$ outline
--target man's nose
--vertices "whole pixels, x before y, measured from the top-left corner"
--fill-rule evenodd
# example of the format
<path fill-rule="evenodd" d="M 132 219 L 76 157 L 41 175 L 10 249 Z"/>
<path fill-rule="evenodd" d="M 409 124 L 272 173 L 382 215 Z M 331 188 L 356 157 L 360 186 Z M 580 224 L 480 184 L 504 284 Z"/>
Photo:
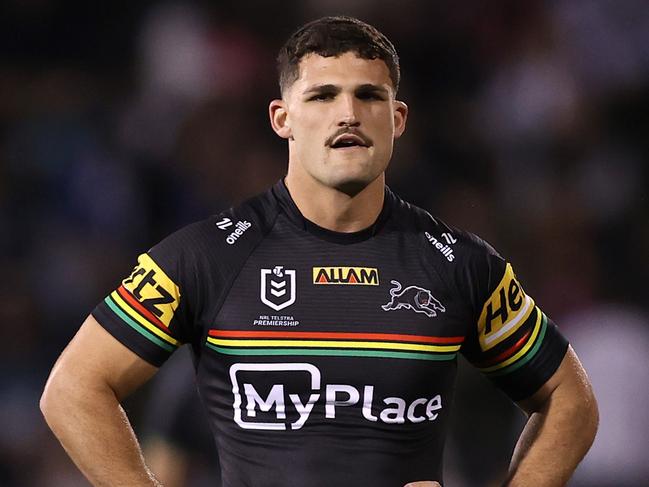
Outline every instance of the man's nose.
<path fill-rule="evenodd" d="M 358 109 L 355 97 L 353 96 L 341 96 L 340 98 L 339 119 L 338 126 L 360 126 L 360 121 L 358 117 Z"/>

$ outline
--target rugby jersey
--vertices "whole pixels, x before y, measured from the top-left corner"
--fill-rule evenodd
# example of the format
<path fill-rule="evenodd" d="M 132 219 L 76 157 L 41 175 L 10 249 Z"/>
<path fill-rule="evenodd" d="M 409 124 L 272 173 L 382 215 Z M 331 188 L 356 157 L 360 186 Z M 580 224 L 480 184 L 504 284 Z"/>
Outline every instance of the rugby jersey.
<path fill-rule="evenodd" d="M 224 486 L 400 486 L 416 480 L 442 480 L 442 454 L 453 394 L 459 352 L 514 400 L 524 399 L 539 389 L 554 373 L 567 350 L 567 341 L 524 290 L 513 269 L 490 245 L 473 235 L 450 226 L 399 198 L 386 187 L 383 209 L 374 225 L 356 233 L 338 233 L 319 227 L 302 216 L 282 180 L 266 192 L 238 206 L 176 232 L 140 256 L 133 272 L 93 312 L 94 318 L 118 340 L 152 365 L 159 366 L 182 344 L 191 345 L 199 390 L 218 449 Z"/>

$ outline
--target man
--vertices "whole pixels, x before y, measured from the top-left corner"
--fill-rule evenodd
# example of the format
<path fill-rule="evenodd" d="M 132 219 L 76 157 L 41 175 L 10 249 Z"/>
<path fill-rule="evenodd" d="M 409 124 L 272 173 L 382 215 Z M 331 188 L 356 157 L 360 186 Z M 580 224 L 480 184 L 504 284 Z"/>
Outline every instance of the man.
<path fill-rule="evenodd" d="M 308 23 L 290 38 L 279 55 L 281 99 L 270 102 L 270 121 L 275 132 L 289 143 L 288 175 L 267 192 L 239 206 L 177 232 L 140 256 L 132 274 L 93 311 L 54 367 L 40 403 L 48 423 L 77 465 L 95 485 L 159 485 L 144 463 L 136 438 L 118 402 L 146 381 L 182 342 L 192 346 L 198 383 L 218 447 L 224 486 L 379 486 L 430 485 L 442 481 L 442 451 L 452 396 L 457 352 L 461 352 L 530 415 L 511 464 L 508 486 L 563 486 L 593 441 L 597 425 L 597 408 L 588 379 L 572 349 L 517 281 L 511 266 L 481 239 L 447 225 L 398 198 L 385 187 L 384 175 L 395 140 L 404 132 L 408 108 L 395 98 L 399 82 L 398 57 L 391 42 L 374 28 L 353 18 L 335 17 Z"/>

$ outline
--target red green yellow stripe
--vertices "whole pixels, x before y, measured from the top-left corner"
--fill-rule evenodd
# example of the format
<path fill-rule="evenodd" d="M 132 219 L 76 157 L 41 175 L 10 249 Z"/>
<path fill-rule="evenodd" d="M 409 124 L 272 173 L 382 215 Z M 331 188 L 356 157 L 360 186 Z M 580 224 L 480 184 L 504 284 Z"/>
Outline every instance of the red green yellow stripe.
<path fill-rule="evenodd" d="M 318 332 L 302 332 L 231 330 L 209 330 L 206 342 L 208 347 L 220 353 L 235 355 L 305 355 L 373 357 L 415 359 L 426 360 L 452 360 L 459 350 L 464 337 L 435 337 L 415 335 L 380 333 Z"/>
<path fill-rule="evenodd" d="M 460 345 L 447 346 L 443 346 L 403 343 L 391 342 L 367 341 L 345 341 L 323 340 L 252 340 L 218 339 L 209 337 L 208 342 L 218 346 L 241 347 L 306 347 L 327 348 L 331 347 L 346 348 L 365 348 L 418 351 L 431 352 L 445 352 L 450 353 L 459 351 Z"/>
<path fill-rule="evenodd" d="M 507 359 L 513 355 L 526 343 L 532 332 L 532 330 L 527 330 L 527 332 L 513 345 L 508 349 L 496 356 L 490 359 L 477 364 L 475 365 L 480 368 L 485 368 L 490 366 L 495 365 Z"/>
<path fill-rule="evenodd" d="M 135 310 L 141 315 L 149 320 L 153 324 L 164 331 L 169 333 L 168 327 L 163 323 L 151 312 L 135 299 L 135 297 L 122 285 L 116 290 L 124 300 L 128 302 L 131 307 Z"/>
<path fill-rule="evenodd" d="M 140 314 L 136 308 L 131 305 L 131 301 L 124 299 L 118 289 L 110 294 L 105 301 L 110 308 L 114 312 L 124 321 L 130 326 L 144 336 L 158 345 L 165 344 L 164 348 L 171 347 L 171 351 L 181 343 L 168 333 L 155 325 L 142 314 Z"/>
<path fill-rule="evenodd" d="M 115 290 L 110 296 L 113 301 L 128 315 L 143 327 L 163 340 L 171 345 L 178 346 L 179 342 L 168 334 L 154 325 L 141 315 L 122 299 L 120 295 Z"/>
<path fill-rule="evenodd" d="M 209 336 L 215 337 L 234 338 L 284 338 L 327 339 L 342 340 L 346 339 L 359 340 L 381 340 L 425 343 L 446 344 L 460 344 L 464 341 L 464 336 L 448 337 L 437 337 L 403 334 L 373 333 L 343 332 L 286 332 L 278 331 L 216 330 L 214 329 L 209 331 Z"/>
<path fill-rule="evenodd" d="M 515 371 L 530 361 L 537 353 L 543 341 L 547 328 L 547 319 L 545 315 L 539 311 L 535 327 L 530 338 L 524 347 L 518 352 L 507 360 L 495 366 L 479 369 L 493 377 L 507 374 Z"/>
<path fill-rule="evenodd" d="M 451 360 L 455 358 L 456 354 L 435 354 L 370 350 L 319 349 L 297 348 L 285 349 L 281 348 L 273 349 L 263 349 L 241 348 L 234 349 L 215 346 L 210 343 L 206 343 L 208 347 L 220 353 L 230 355 L 245 355 L 250 356 L 259 355 L 270 356 L 274 355 L 295 356 L 338 356 L 392 358 L 437 361 Z"/>
<path fill-rule="evenodd" d="M 174 351 L 175 347 L 165 342 L 149 332 L 133 320 L 112 300 L 111 296 L 107 296 L 104 301 L 109 308 L 121 319 L 128 325 L 143 336 L 160 347 L 170 352 Z"/>

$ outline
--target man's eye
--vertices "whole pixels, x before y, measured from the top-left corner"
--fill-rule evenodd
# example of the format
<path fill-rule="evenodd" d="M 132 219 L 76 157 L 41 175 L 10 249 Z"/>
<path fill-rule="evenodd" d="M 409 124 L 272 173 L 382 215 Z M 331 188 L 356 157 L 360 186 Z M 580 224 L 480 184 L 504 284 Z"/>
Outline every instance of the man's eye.
<path fill-rule="evenodd" d="M 322 93 L 313 96 L 308 100 L 311 101 L 325 101 L 333 98 L 333 95 L 328 93 Z"/>
<path fill-rule="evenodd" d="M 367 92 L 363 93 L 359 93 L 356 97 L 362 100 L 384 100 L 384 99 L 379 93 L 373 92 Z"/>

